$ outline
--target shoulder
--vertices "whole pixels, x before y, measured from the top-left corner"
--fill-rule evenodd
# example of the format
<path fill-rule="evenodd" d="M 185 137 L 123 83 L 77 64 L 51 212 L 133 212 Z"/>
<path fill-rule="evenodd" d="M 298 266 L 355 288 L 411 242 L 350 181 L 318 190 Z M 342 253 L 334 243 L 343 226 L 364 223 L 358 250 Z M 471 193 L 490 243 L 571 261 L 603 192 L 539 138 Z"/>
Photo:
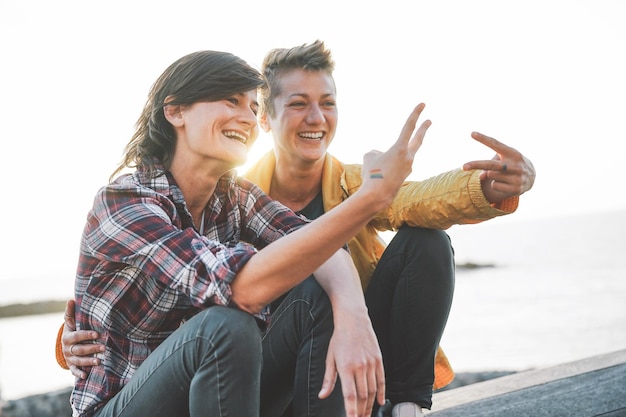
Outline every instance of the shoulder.
<path fill-rule="evenodd" d="M 117 178 L 112 182 L 100 188 L 94 199 L 93 214 L 106 217 L 114 216 L 116 212 L 129 218 L 134 216 L 129 213 L 139 210 L 154 211 L 158 207 L 171 215 L 176 211 L 175 204 L 183 199 L 182 193 L 175 183 L 171 183 L 165 174 L 156 177 L 149 180 L 135 173 L 131 174 L 125 174 Z M 153 206 L 152 210 L 147 206 Z"/>

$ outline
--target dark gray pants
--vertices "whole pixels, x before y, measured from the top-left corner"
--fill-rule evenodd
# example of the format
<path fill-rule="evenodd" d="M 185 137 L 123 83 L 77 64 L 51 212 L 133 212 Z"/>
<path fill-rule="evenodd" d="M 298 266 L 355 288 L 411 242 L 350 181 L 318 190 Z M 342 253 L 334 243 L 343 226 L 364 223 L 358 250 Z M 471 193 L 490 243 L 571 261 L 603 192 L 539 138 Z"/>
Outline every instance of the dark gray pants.
<path fill-rule="evenodd" d="M 259 407 L 259 385 L 261 369 L 261 333 L 253 316 L 235 309 L 215 306 L 199 313 L 185 323 L 171 335 L 145 360 L 122 390 L 94 415 L 98 417 L 132 417 L 213 416 L 218 417 L 257 416 Z"/>
<path fill-rule="evenodd" d="M 340 383 L 329 399 L 321 400 L 317 398 L 323 381 L 327 348 L 333 331 L 332 312 L 328 297 L 312 276 L 277 301 L 269 328 L 262 335 L 252 315 L 230 308 L 215 306 L 199 313 L 184 324 L 170 336 L 150 355 L 120 392 L 96 413 L 95 417 L 170 417 L 174 416 L 239 417 L 280 417 L 292 400 L 296 416 L 345 416 Z"/>

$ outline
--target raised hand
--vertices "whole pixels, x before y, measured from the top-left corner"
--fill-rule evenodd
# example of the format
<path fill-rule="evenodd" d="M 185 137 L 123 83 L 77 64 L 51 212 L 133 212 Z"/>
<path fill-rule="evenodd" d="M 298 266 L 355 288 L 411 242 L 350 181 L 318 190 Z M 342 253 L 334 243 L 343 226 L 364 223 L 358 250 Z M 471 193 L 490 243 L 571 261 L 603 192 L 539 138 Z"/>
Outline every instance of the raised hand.
<path fill-rule="evenodd" d="M 408 118 L 397 141 L 385 152 L 373 150 L 364 155 L 362 175 L 363 183 L 362 187 L 373 187 L 380 196 L 389 203 L 393 200 L 399 188 L 411 172 L 415 155 L 422 143 L 427 130 L 431 124 L 430 120 L 424 121 L 416 131 L 417 122 L 426 104 L 420 103 L 414 109 Z"/>
<path fill-rule="evenodd" d="M 518 196 L 531 189 L 534 183 L 536 175 L 535 169 L 531 161 L 521 153 L 515 149 L 504 144 L 493 138 L 477 132 L 472 132 L 471 136 L 474 139 L 495 151 L 496 155 L 490 160 L 479 160 L 467 162 L 463 166 L 463 170 L 470 170 L 474 169 L 483 170 L 480 176 L 483 193 L 488 201 L 493 204 L 498 203 L 508 198 Z"/>

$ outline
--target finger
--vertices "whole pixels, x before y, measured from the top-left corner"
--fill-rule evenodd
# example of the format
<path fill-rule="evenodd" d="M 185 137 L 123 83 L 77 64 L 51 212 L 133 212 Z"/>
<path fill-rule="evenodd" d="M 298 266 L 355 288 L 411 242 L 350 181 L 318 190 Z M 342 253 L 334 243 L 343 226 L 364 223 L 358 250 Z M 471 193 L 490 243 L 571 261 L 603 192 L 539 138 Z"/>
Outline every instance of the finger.
<path fill-rule="evenodd" d="M 94 331 L 90 330 L 82 330 L 78 331 L 64 332 L 62 339 L 63 348 L 67 347 L 68 351 L 72 345 L 76 345 L 84 342 L 93 341 L 98 339 L 98 333 Z M 74 354 L 79 350 L 76 349 L 82 349 L 88 346 L 100 346 L 102 345 L 86 344 L 79 347 L 74 348 Z"/>
<path fill-rule="evenodd" d="M 407 119 L 401 131 L 401 133 L 396 143 L 404 145 L 408 143 L 411 138 L 416 126 L 418 119 L 422 112 L 425 107 L 425 103 L 419 103 L 413 110 Z"/>
<path fill-rule="evenodd" d="M 370 151 L 364 154 L 363 157 L 363 165 L 367 165 L 368 163 L 368 161 L 373 160 L 378 156 L 382 154 L 382 152 L 377 150 L 370 150 Z"/>
<path fill-rule="evenodd" d="M 75 356 L 66 357 L 66 362 L 68 366 L 83 367 L 97 366 L 101 363 L 99 358 L 92 356 L 79 356 L 73 355 Z M 76 349 L 73 350 L 76 351 Z"/>
<path fill-rule="evenodd" d="M 78 357 L 87 357 L 91 358 L 95 354 L 104 352 L 104 345 L 100 344 L 95 344 L 89 343 L 87 344 L 75 344 L 70 346 L 68 350 L 69 356 Z"/>
<path fill-rule="evenodd" d="M 361 416 L 360 412 L 360 408 L 358 402 L 358 396 L 355 381 L 350 378 L 345 379 L 347 380 L 342 379 L 341 382 L 342 391 L 344 399 L 344 404 L 346 411 L 347 417 L 357 416 Z"/>
<path fill-rule="evenodd" d="M 70 366 L 69 368 L 73 376 L 74 376 L 81 379 L 86 379 L 87 377 L 87 373 L 78 367 L 76 366 Z"/>
<path fill-rule="evenodd" d="M 82 356 L 84 357 L 77 356 L 73 356 L 65 361 L 71 369 L 72 367 L 79 368 L 85 368 L 95 366 L 99 366 L 101 363 L 100 359 L 94 357 Z"/>
<path fill-rule="evenodd" d="M 355 375 L 356 388 L 357 396 L 357 407 L 358 415 L 361 416 L 371 415 L 371 411 L 373 399 L 373 395 L 371 395 L 368 383 L 369 379 L 367 373 L 362 374 L 364 375 Z M 370 410 L 370 414 L 366 414 L 366 410 Z"/>
<path fill-rule="evenodd" d="M 425 120 L 420 126 L 409 143 L 408 148 L 411 156 L 414 157 L 414 156 L 422 145 L 426 132 L 432 123 L 430 120 Z"/>
<path fill-rule="evenodd" d="M 376 370 L 377 392 L 377 400 L 379 405 L 384 405 L 386 400 L 386 388 L 385 373 L 383 364 L 380 362 Z"/>
<path fill-rule="evenodd" d="M 322 387 L 318 395 L 319 399 L 324 399 L 328 397 L 332 393 L 334 389 L 336 384 L 337 374 L 336 368 L 333 361 L 327 361 L 326 365 L 326 369 L 323 380 Z"/>
<path fill-rule="evenodd" d="M 493 190 L 503 194 L 503 195 L 508 196 L 520 195 L 519 187 L 514 184 L 512 184 L 502 181 L 494 180 L 491 181 L 490 186 Z"/>
<path fill-rule="evenodd" d="M 64 357 L 68 366 L 84 367 L 91 366 L 97 366 L 101 363 L 100 359 L 95 356 L 98 353 L 104 352 L 104 345 L 85 344 L 85 345 L 76 344 L 70 346 L 68 350 L 63 350 Z"/>
<path fill-rule="evenodd" d="M 364 416 L 371 416 L 374 402 L 377 398 L 377 381 L 376 370 L 372 371 L 374 372 L 369 372 L 367 378 L 368 395 L 366 407 Z"/>
<path fill-rule="evenodd" d="M 463 171 L 472 170 L 474 169 L 488 171 L 492 171 L 502 173 L 510 173 L 514 167 L 509 163 L 494 158 L 490 160 L 479 160 L 467 162 L 463 165 Z"/>
<path fill-rule="evenodd" d="M 64 313 L 64 317 L 65 325 L 71 330 L 75 330 L 76 327 L 75 322 L 75 302 L 73 299 L 67 301 Z"/>
<path fill-rule="evenodd" d="M 516 150 L 508 146 L 492 137 L 490 137 L 478 132 L 472 132 L 471 135 L 472 138 L 490 148 L 499 154 L 504 155 L 512 152 L 516 152 Z"/>

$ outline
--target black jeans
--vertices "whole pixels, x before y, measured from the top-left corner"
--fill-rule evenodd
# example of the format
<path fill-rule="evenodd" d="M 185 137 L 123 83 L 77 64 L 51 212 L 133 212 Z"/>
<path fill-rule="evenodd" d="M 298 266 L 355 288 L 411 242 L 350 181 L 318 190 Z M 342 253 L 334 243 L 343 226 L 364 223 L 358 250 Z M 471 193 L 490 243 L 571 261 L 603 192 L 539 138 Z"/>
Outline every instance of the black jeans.
<path fill-rule="evenodd" d="M 432 388 L 434 381 L 434 365 L 437 349 L 445 327 L 453 298 L 455 275 L 454 253 L 449 236 L 445 231 L 403 226 L 396 234 L 384 252 L 366 291 L 365 297 L 372 323 L 380 344 L 385 368 L 386 386 L 386 396 L 392 403 L 413 402 L 429 410 L 432 404 Z M 302 416 L 288 408 L 282 417 Z M 379 406 L 375 403 L 372 416 L 376 415 Z"/>
<path fill-rule="evenodd" d="M 379 262 L 365 294 L 371 320 L 379 341 L 384 362 L 386 382 L 386 397 L 394 404 L 401 402 L 413 402 L 429 410 L 432 404 L 432 389 L 434 381 L 434 365 L 436 353 L 447 321 L 453 297 L 455 276 L 454 252 L 448 235 L 444 231 L 403 226 L 397 233 L 386 249 Z"/>
<path fill-rule="evenodd" d="M 270 324 L 263 337 L 262 346 L 263 364 L 261 374 L 261 417 L 280 417 L 287 413 L 292 416 L 303 417 L 340 417 L 346 415 L 339 381 L 330 397 L 322 400 L 317 397 L 321 388 L 325 371 L 325 363 L 329 342 L 334 329 L 331 305 L 327 295 L 317 281 L 311 276 L 274 303 Z"/>

